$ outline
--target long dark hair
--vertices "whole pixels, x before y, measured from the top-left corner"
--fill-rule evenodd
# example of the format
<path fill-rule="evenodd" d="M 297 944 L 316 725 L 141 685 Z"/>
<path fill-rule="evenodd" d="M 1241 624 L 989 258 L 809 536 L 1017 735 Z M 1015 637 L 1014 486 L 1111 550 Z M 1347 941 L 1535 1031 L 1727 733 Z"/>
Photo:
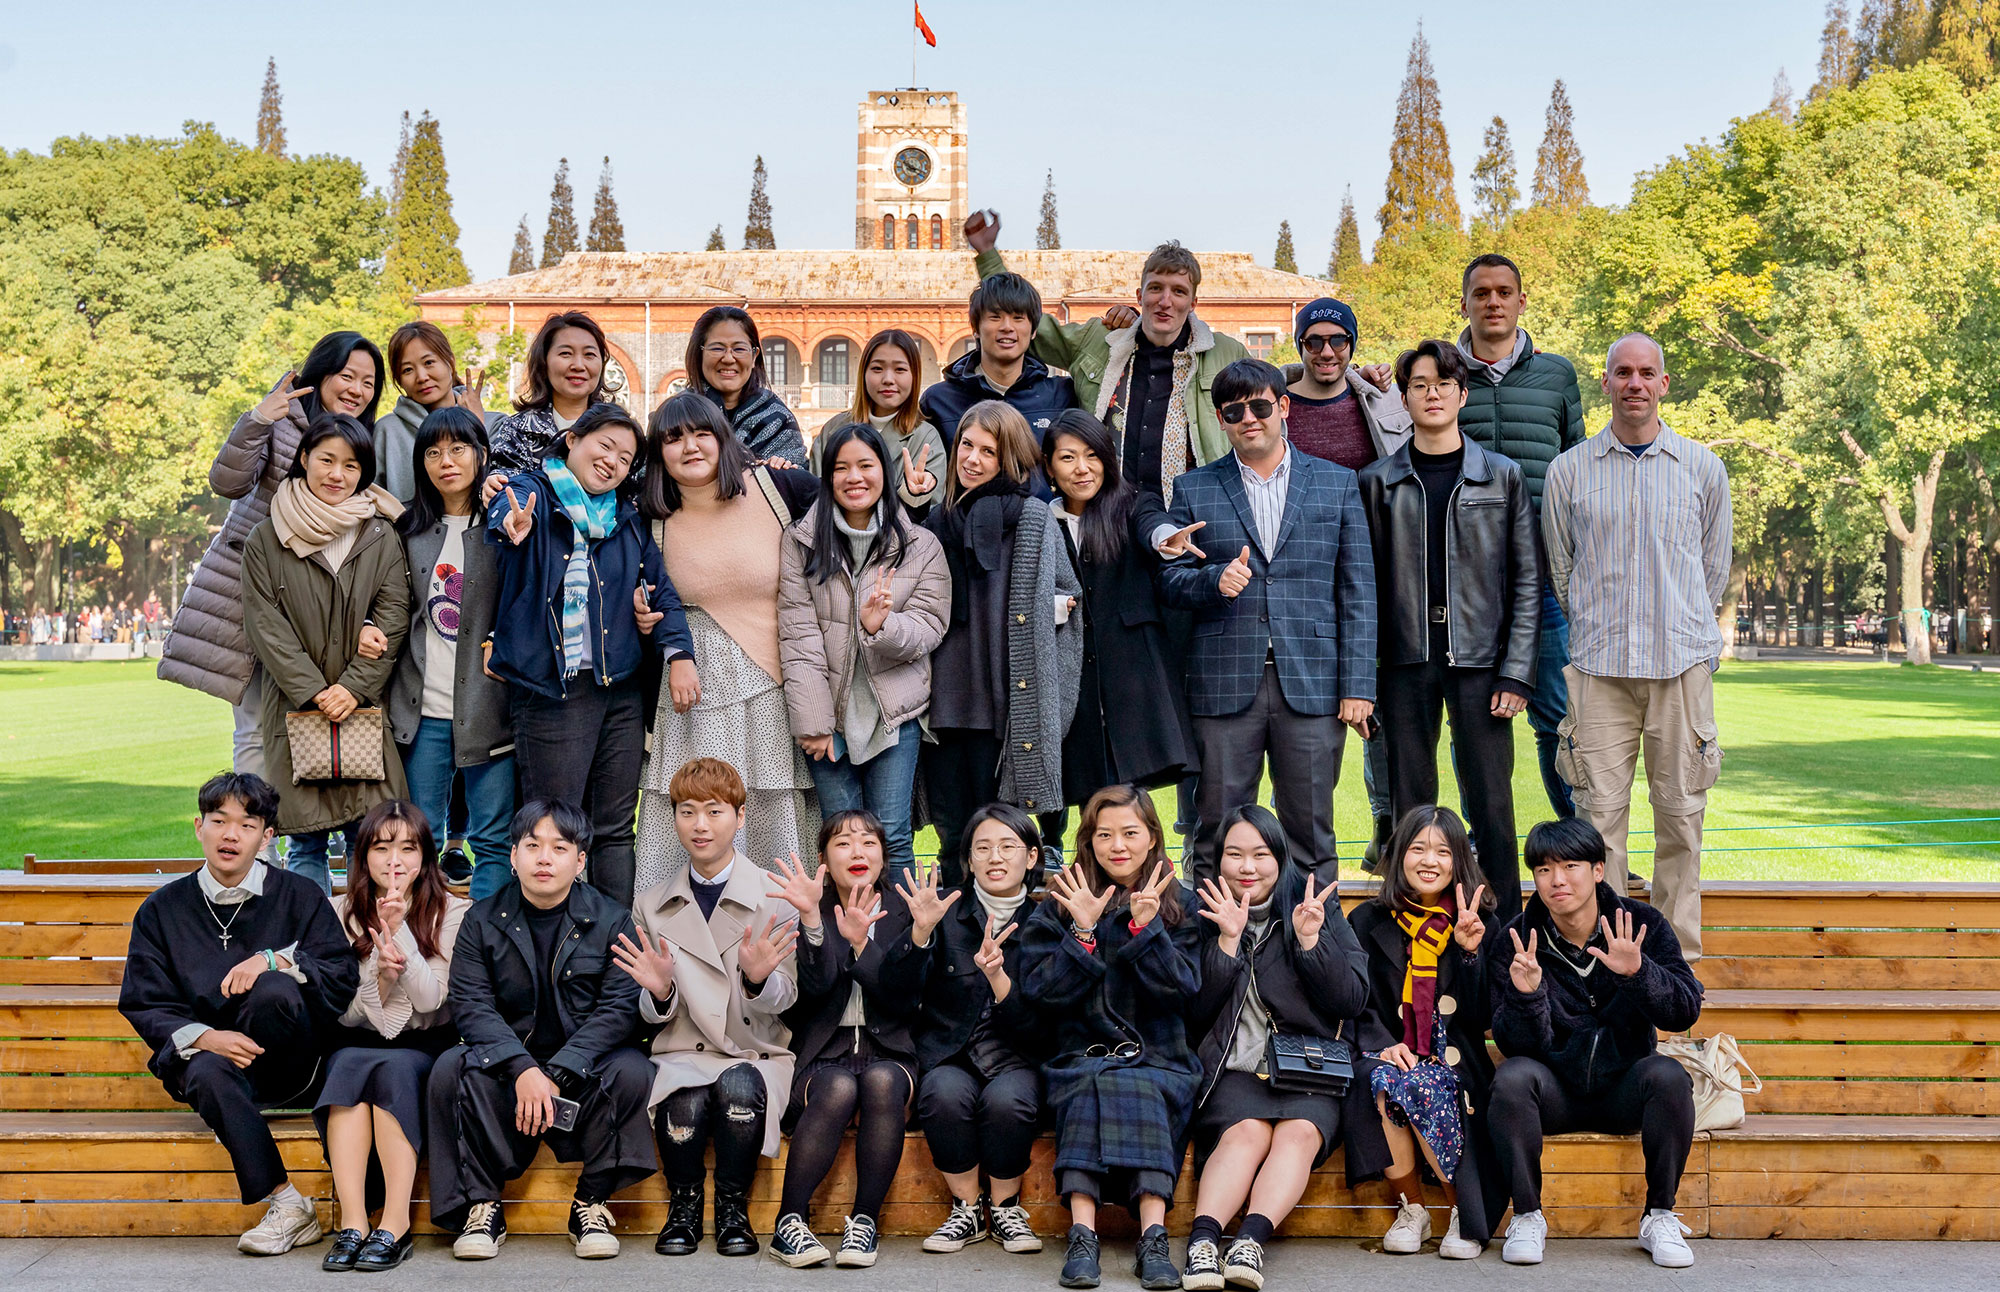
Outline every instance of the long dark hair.
<path fill-rule="evenodd" d="M 354 492 L 358 494 L 366 491 L 378 478 L 374 437 L 371 430 L 355 416 L 319 411 L 312 415 L 306 431 L 301 437 L 287 474 L 287 479 L 306 479 L 306 461 L 314 447 L 330 438 L 341 438 L 349 445 L 361 469 L 361 475 Z"/>
<path fill-rule="evenodd" d="M 416 484 L 414 496 L 396 523 L 397 531 L 406 537 L 425 532 L 438 524 L 445 514 L 445 504 L 440 492 L 428 473 L 425 458 L 429 449 L 436 444 L 451 442 L 467 444 L 475 449 L 479 459 L 473 473 L 474 516 L 478 514 L 477 497 L 489 453 L 489 445 L 484 425 L 480 418 L 467 409 L 453 405 L 446 405 L 428 413 L 417 429 L 411 454 Z"/>
<path fill-rule="evenodd" d="M 1096 417 L 1077 407 L 1060 413 L 1044 435 L 1042 443 L 1043 466 L 1052 489 L 1061 492 L 1050 464 L 1060 436 L 1070 436 L 1080 441 L 1099 460 L 1102 479 L 1099 490 L 1085 505 L 1080 524 L 1081 555 L 1093 564 L 1115 564 L 1124 553 L 1136 491 L 1123 478 L 1119 458 L 1110 431 Z"/>
<path fill-rule="evenodd" d="M 373 396 L 357 417 L 362 425 L 372 430 L 376 419 L 377 409 L 386 380 L 386 366 L 381 350 L 357 331 L 337 331 L 323 336 L 310 350 L 300 370 L 296 385 L 315 390 L 303 403 L 309 419 L 323 409 L 316 392 L 323 381 L 344 369 L 356 349 L 361 350 L 372 358 L 376 381 Z"/>
<path fill-rule="evenodd" d="M 1404 858 L 1412 843 L 1427 829 L 1435 827 L 1442 833 L 1453 860 L 1452 886 L 1462 886 L 1468 897 L 1488 883 L 1478 864 L 1464 823 L 1452 809 L 1438 805 L 1420 805 L 1407 812 L 1398 823 L 1383 853 L 1380 890 L 1374 899 L 1392 911 L 1414 908 L 1417 904 L 1404 873 Z M 1489 887 L 1480 904 L 1484 911 L 1497 907 L 1497 897 Z"/>
<path fill-rule="evenodd" d="M 719 403 L 691 388 L 668 398 L 649 417 L 642 447 L 643 474 L 638 490 L 640 512 L 650 520 L 662 520 L 679 510 L 683 503 L 680 487 L 664 465 L 664 451 L 669 442 L 699 428 L 710 431 L 718 443 L 717 482 L 718 497 L 728 501 L 745 493 L 743 475 L 757 464 L 744 443 L 731 427 Z"/>
<path fill-rule="evenodd" d="M 347 931 L 359 956 L 365 957 L 373 948 L 379 892 L 366 863 L 373 844 L 389 835 L 392 827 L 398 826 L 417 842 L 421 856 L 417 873 L 406 890 L 407 914 L 405 920 L 426 960 L 438 954 L 443 921 L 448 901 L 446 881 L 439 862 L 435 837 L 424 813 L 411 802 L 391 799 L 377 804 L 359 822 L 347 875 L 348 892 Z"/>
<path fill-rule="evenodd" d="M 706 344 L 708 334 L 718 323 L 733 322 L 742 326 L 748 337 L 753 353 L 750 378 L 738 397 L 745 402 L 767 387 L 766 365 L 759 332 L 751 315 L 743 308 L 731 305 L 719 305 L 706 310 L 694 323 L 687 345 L 689 388 L 721 403 L 720 394 L 711 387 L 706 377 L 702 347 Z"/>
<path fill-rule="evenodd" d="M 878 527 L 875 548 L 881 565 L 892 566 L 901 561 L 909 537 L 902 516 L 903 509 L 895 494 L 895 481 L 883 440 L 868 422 L 848 422 L 829 433 L 822 447 L 819 490 L 810 547 L 804 568 L 808 579 L 823 583 L 841 569 L 854 574 L 851 546 L 836 524 L 844 513 L 834 493 L 833 478 L 838 453 L 850 442 L 857 440 L 878 458 L 882 471 L 882 491 L 874 508 Z"/>
<path fill-rule="evenodd" d="M 1166 852 L 1164 831 L 1150 795 L 1127 783 L 1100 788 L 1086 803 L 1079 817 L 1075 865 L 1093 891 L 1116 890 L 1106 910 L 1119 909 L 1129 905 L 1129 891 L 1107 874 L 1097 862 L 1093 838 L 1099 816 L 1106 810 L 1123 807 L 1134 811 L 1153 836 L 1153 845 L 1133 877 L 1137 883 L 1149 882 L 1161 864 L 1173 868 Z M 1169 928 L 1179 926 L 1187 916 L 1178 879 L 1168 884 L 1160 899 L 1160 917 Z"/>
<path fill-rule="evenodd" d="M 1278 874 L 1270 896 L 1272 903 L 1270 915 L 1272 931 L 1289 934 L 1289 914 L 1304 894 L 1306 868 L 1295 863 L 1281 824 L 1275 814 L 1262 804 L 1253 802 L 1230 808 L 1221 818 L 1214 836 L 1218 858 L 1231 830 L 1240 823 L 1250 825 L 1278 862 Z"/>
<path fill-rule="evenodd" d="M 562 330 L 573 328 L 585 331 L 594 341 L 600 353 L 601 364 L 598 385 L 587 398 L 590 405 L 605 399 L 607 393 L 603 383 L 603 372 L 612 359 L 603 329 L 590 315 L 582 311 L 568 311 L 549 315 L 544 321 L 530 345 L 525 361 L 527 388 L 525 394 L 515 401 L 515 411 L 520 412 L 552 408 L 554 400 L 553 388 L 547 374 L 548 359 L 556 336 Z"/>

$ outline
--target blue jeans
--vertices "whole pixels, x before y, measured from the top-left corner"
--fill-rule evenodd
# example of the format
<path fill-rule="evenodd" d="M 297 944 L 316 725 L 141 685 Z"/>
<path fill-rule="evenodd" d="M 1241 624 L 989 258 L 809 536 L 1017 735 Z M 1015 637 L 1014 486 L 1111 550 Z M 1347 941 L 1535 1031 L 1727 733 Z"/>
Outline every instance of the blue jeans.
<path fill-rule="evenodd" d="M 1527 716 L 1536 738 L 1538 761 L 1548 800 L 1559 819 L 1576 816 L 1571 788 L 1556 771 L 1557 727 L 1568 711 L 1568 692 L 1562 671 L 1569 661 L 1569 633 L 1566 618 L 1551 586 L 1545 584 L 1542 596 L 1539 649 L 1535 688 L 1528 705 Z"/>
<path fill-rule="evenodd" d="M 921 746 L 921 729 L 917 720 L 903 722 L 896 744 L 858 766 L 845 757 L 827 760 L 806 759 L 818 794 L 822 817 L 844 810 L 867 809 L 882 821 L 887 838 L 886 867 L 908 873 L 915 865 L 912 823 L 913 784 Z"/>
<path fill-rule="evenodd" d="M 467 837 L 476 863 L 470 885 L 472 900 L 478 901 L 504 887 L 511 873 L 508 826 L 515 809 L 515 768 L 512 754 L 462 768 L 467 812 Z M 426 814 L 439 847 L 445 842 L 454 767 L 452 723 L 449 719 L 423 717 L 413 743 L 400 747 L 412 801 Z"/>
<path fill-rule="evenodd" d="M 1387 741 L 1379 734 L 1376 739 L 1362 742 L 1364 786 L 1372 817 L 1378 821 L 1391 817 L 1392 811 L 1387 760 Z"/>
<path fill-rule="evenodd" d="M 287 850 L 283 868 L 313 880 L 324 892 L 331 896 L 331 881 L 328 863 L 328 842 L 334 831 L 324 830 L 287 836 Z M 349 868 L 355 864 L 353 853 L 357 821 L 339 829 L 346 841 Z"/>

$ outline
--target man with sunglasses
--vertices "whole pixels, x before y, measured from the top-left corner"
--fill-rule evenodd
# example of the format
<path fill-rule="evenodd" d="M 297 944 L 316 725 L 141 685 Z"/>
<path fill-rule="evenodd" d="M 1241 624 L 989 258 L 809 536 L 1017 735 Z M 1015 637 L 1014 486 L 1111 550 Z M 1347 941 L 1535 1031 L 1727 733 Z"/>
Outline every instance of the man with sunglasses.
<path fill-rule="evenodd" d="M 1338 872 L 1332 806 L 1347 725 L 1361 731 L 1372 719 L 1376 684 L 1376 603 L 1372 551 L 1354 471 L 1291 449 L 1285 434 L 1289 404 L 1282 372 L 1264 361 L 1243 359 L 1224 367 L 1211 388 L 1232 452 L 1179 478 L 1169 518 L 1177 528 L 1200 523 L 1203 555 L 1186 554 L 1162 567 L 1163 598 L 1195 613 L 1187 692 L 1201 763 L 1195 872 L 1213 879 L 1218 863 L 1217 824 L 1229 808 L 1255 800 L 1268 758 L 1276 809 L 1291 853 L 1331 884 Z"/>

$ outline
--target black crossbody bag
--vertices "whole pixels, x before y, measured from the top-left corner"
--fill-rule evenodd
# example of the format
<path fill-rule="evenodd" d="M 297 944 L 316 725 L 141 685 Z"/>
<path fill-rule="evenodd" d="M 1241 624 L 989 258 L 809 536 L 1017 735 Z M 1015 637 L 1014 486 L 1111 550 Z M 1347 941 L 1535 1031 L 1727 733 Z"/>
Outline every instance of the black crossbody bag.
<path fill-rule="evenodd" d="M 1266 1016 L 1268 1028 L 1264 1078 L 1278 1092 L 1344 1097 L 1354 1074 L 1354 1047 L 1344 1036 L 1344 1021 L 1337 1026 L 1335 1038 L 1282 1031 L 1258 992 L 1258 1002 Z M 1248 951 L 1250 990 L 1256 993 L 1255 946 Z"/>

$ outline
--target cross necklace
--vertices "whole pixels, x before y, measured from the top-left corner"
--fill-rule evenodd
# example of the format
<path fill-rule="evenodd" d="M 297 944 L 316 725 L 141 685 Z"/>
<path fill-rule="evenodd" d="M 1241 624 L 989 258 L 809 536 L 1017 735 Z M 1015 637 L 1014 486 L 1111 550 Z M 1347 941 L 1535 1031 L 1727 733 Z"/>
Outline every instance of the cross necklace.
<path fill-rule="evenodd" d="M 215 912 L 213 903 L 203 894 L 203 900 L 209 914 L 220 930 L 219 935 L 222 947 L 226 950 L 231 937 L 230 929 L 240 916 L 242 910 L 247 904 L 247 900 L 235 904 L 235 909 L 227 923 L 223 922 Z"/>

